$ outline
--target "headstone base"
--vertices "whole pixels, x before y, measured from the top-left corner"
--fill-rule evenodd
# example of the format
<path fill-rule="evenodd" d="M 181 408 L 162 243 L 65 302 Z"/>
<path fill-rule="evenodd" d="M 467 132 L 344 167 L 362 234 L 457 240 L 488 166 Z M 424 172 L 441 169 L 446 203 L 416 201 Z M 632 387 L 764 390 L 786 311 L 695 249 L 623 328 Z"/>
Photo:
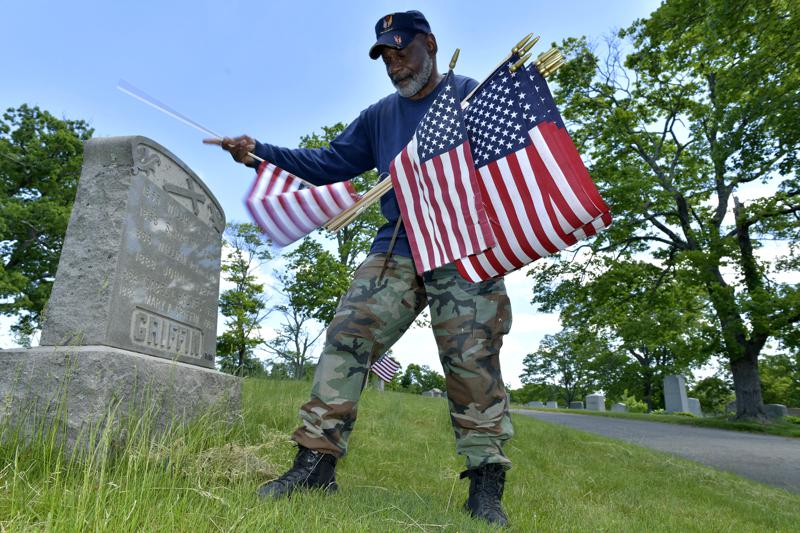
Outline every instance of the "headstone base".
<path fill-rule="evenodd" d="M 232 415 L 241 409 L 241 379 L 210 369 L 153 357 L 126 350 L 103 346 L 48 347 L 0 350 L 0 428 L 17 428 L 23 436 L 35 435 L 37 431 L 47 430 L 59 419 L 59 438 L 63 439 L 67 450 L 74 450 L 80 436 L 81 448 L 93 432 L 95 437 L 107 426 L 109 412 L 114 412 L 113 423 L 132 413 L 148 413 L 154 425 L 151 429 L 158 433 L 176 421 L 186 421 L 205 412 L 212 407 L 219 407 Z"/>

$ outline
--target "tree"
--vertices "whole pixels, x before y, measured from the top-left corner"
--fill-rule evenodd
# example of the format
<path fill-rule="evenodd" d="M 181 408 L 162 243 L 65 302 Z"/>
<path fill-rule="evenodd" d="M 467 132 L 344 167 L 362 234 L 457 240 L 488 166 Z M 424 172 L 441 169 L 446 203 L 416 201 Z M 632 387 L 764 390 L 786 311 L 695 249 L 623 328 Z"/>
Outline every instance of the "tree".
<path fill-rule="evenodd" d="M 705 302 L 700 292 L 681 282 L 675 272 L 665 272 L 650 263 L 640 261 L 607 259 L 607 270 L 587 283 L 568 283 L 555 293 L 543 289 L 537 293 L 537 300 L 543 303 L 543 310 L 550 311 L 557 305 L 562 305 L 561 320 L 565 327 L 577 329 L 592 327 L 606 339 L 606 344 L 624 358 L 606 359 L 606 365 L 592 364 L 595 379 L 611 399 L 621 398 L 628 390 L 643 399 L 651 411 L 662 404 L 662 379 L 667 374 L 683 373 L 703 365 L 718 348 L 719 341 L 716 329 L 708 319 Z"/>
<path fill-rule="evenodd" d="M 28 344 L 30 336 L 40 327 L 43 311 L 49 298 L 80 175 L 83 155 L 83 142 L 91 137 L 93 130 L 82 120 L 59 119 L 37 107 L 23 105 L 18 108 L 9 108 L 0 119 L 0 314 L 18 316 L 18 322 L 11 327 L 22 344 Z"/>
<path fill-rule="evenodd" d="M 399 384 L 402 390 L 417 394 L 433 389 L 446 390 L 445 379 L 443 376 L 426 365 L 410 364 L 399 379 Z"/>
<path fill-rule="evenodd" d="M 777 403 L 792 406 L 800 406 L 800 355 L 775 354 L 764 358 L 760 366 L 762 387 L 763 387 L 765 403 Z"/>
<path fill-rule="evenodd" d="M 720 415 L 725 414 L 727 405 L 730 401 L 734 399 L 734 395 L 730 384 L 720 377 L 716 376 L 710 376 L 699 381 L 690 391 L 690 396 L 696 398 L 700 401 L 701 407 L 704 413 Z"/>
<path fill-rule="evenodd" d="M 558 386 L 551 383 L 527 383 L 520 388 L 509 391 L 510 401 L 517 404 L 525 404 L 532 401 L 540 401 L 544 402 L 558 399 L 561 394 Z"/>
<path fill-rule="evenodd" d="M 259 335 L 258 330 L 261 324 L 271 312 L 264 294 L 264 285 L 257 282 L 257 273 L 265 261 L 272 258 L 267 248 L 268 243 L 255 225 L 248 223 L 229 223 L 224 235 L 227 254 L 222 266 L 222 272 L 226 282 L 232 284 L 232 288 L 223 291 L 220 297 L 220 312 L 225 318 L 226 330 L 217 339 L 217 360 L 222 371 L 241 376 L 264 372 L 263 366 L 253 351 L 264 343 L 264 339 Z"/>
<path fill-rule="evenodd" d="M 564 404 L 568 405 L 599 388 L 593 370 L 594 361 L 610 354 L 608 348 L 602 340 L 587 330 L 565 329 L 554 335 L 546 335 L 535 352 L 527 355 L 523 361 L 524 368 L 520 378 L 523 384 L 548 384 L 556 387 Z"/>
<path fill-rule="evenodd" d="M 290 307 L 297 308 L 299 314 L 308 318 L 318 320 L 327 326 L 333 318 L 339 301 L 350 285 L 350 275 L 346 266 L 340 262 L 318 242 L 310 238 L 305 238 L 297 248 L 284 256 L 287 260 L 286 273 L 279 276 Z"/>
<path fill-rule="evenodd" d="M 373 237 L 383 220 L 377 204 L 333 236 L 335 250 L 333 254 L 313 236 L 305 238 L 296 249 L 284 256 L 288 260 L 284 274 L 278 274 L 285 302 L 276 308 L 283 316 L 283 322 L 275 337 L 266 346 L 275 358 L 273 365 L 285 364 L 293 378 L 300 379 L 305 376 L 313 358 L 311 350 L 324 331 L 317 327 L 317 321 L 326 326 L 332 320 L 339 302 L 349 286 L 350 280 L 358 263 L 368 251 Z M 341 122 L 331 126 L 322 126 L 322 134 L 313 133 L 301 138 L 300 148 L 327 148 L 329 143 L 347 127 Z M 372 187 L 378 180 L 374 170 L 354 178 L 352 182 L 358 191 L 362 192 Z M 327 240 L 332 240 L 330 235 L 322 231 L 318 233 Z"/>
<path fill-rule="evenodd" d="M 571 60 L 559 71 L 557 96 L 578 145 L 591 163 L 590 171 L 608 201 L 615 219 L 613 226 L 593 242 L 591 256 L 581 264 L 586 275 L 603 270 L 605 258 L 644 255 L 664 272 L 678 271 L 688 291 L 702 290 L 720 333 L 721 348 L 732 372 L 737 403 L 737 418 L 763 418 L 763 402 L 758 370 L 759 356 L 768 339 L 790 336 L 800 321 L 800 293 L 798 285 L 780 281 L 773 275 L 798 269 L 800 185 L 797 174 L 800 139 L 800 110 L 796 97 L 800 89 L 800 4 L 791 1 L 729 0 L 667 0 L 649 17 L 620 32 L 619 39 L 628 39 L 633 51 L 624 61 L 620 41 L 612 40 L 604 60 L 582 39 L 566 39 L 562 49 Z M 770 239 L 784 240 L 789 251 L 772 262 L 758 255 L 759 248 Z M 576 269 L 562 257 L 548 268 L 551 282 Z M 771 195 L 746 200 L 749 183 L 769 186 Z"/>
<path fill-rule="evenodd" d="M 324 331 L 323 327 L 318 327 L 318 322 L 327 325 L 333 318 L 338 301 L 349 285 L 349 278 L 346 268 L 329 252 L 323 249 L 321 243 L 306 237 L 296 249 L 284 256 L 287 261 L 284 272 L 276 274 L 281 284 L 285 302 L 275 308 L 283 315 L 283 322 L 274 339 L 268 341 L 267 348 L 278 360 L 288 364 L 295 379 L 302 379 L 306 374 L 306 367 L 313 358 L 312 349 Z"/>

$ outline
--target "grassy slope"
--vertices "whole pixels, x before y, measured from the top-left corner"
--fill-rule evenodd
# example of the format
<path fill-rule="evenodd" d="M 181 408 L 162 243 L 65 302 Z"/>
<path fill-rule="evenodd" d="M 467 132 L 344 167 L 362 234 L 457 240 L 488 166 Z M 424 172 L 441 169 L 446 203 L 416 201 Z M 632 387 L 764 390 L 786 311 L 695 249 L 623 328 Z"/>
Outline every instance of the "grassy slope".
<path fill-rule="evenodd" d="M 257 484 L 286 468 L 295 453 L 287 436 L 296 424 L 297 408 L 307 395 L 308 384 L 252 381 L 245 386 L 246 413 L 238 425 L 228 429 L 209 418 L 164 439 L 160 446 L 149 448 L 139 442 L 130 444 L 113 462 L 96 459 L 88 464 L 64 464 L 42 444 L 17 453 L 9 443 L 0 448 L 0 530 L 213 531 L 221 530 L 252 531 L 480 531 L 489 529 L 466 516 L 461 510 L 468 483 L 457 478 L 462 464 L 455 456 L 445 400 L 368 390 L 361 404 L 361 414 L 351 442 L 351 452 L 339 468 L 340 493 L 327 497 L 309 493 L 282 502 L 259 502 L 253 495 Z M 800 497 L 659 453 L 522 417 L 515 417 L 516 434 L 507 451 L 516 465 L 509 473 L 504 502 L 515 531 L 791 531 L 800 521 Z"/>
<path fill-rule="evenodd" d="M 782 420 L 774 420 L 767 423 L 731 421 L 727 416 L 705 417 L 701 418 L 688 416 L 663 414 L 631 413 L 623 413 L 619 412 L 560 409 L 558 413 L 579 414 L 616 418 L 642 420 L 646 421 L 678 424 L 748 432 L 769 434 L 787 437 L 800 438 L 800 425 Z M 516 409 L 527 409 L 551 412 L 555 409 L 541 408 L 532 408 L 521 405 L 512 405 Z"/>

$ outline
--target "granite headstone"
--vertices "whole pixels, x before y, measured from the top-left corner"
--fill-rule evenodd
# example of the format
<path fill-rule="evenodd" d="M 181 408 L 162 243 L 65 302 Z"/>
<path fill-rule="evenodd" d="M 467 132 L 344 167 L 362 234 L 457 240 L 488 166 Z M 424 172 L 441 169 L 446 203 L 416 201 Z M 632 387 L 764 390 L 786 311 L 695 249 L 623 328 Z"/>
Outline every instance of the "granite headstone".
<path fill-rule="evenodd" d="M 43 327 L 41 346 L 105 345 L 214 369 L 221 244 L 225 220 L 220 204 L 195 173 L 163 147 L 143 137 L 93 139 L 86 144 L 83 170 Z"/>
<path fill-rule="evenodd" d="M 695 398 L 688 398 L 688 411 L 692 414 L 697 417 L 702 417 L 702 410 L 701 405 L 699 399 Z"/>
<path fill-rule="evenodd" d="M 53 417 L 63 417 L 56 426 L 63 429 L 67 447 L 72 448 L 80 434 L 92 442 L 87 430 L 102 431 L 110 411 L 124 417 L 123 409 L 152 410 L 156 431 L 175 421 L 201 414 L 211 405 L 223 404 L 225 413 L 235 413 L 240 406 L 241 384 L 239 378 L 214 370 L 221 245 L 225 219 L 218 202 L 196 174 L 166 149 L 144 137 L 95 138 L 85 143 L 83 169 L 43 327 L 41 346 L 29 349 L 0 350 L 0 397 L 5 398 L 0 417 L 20 421 L 23 433 L 36 434 L 26 424 L 25 414 L 45 416 L 55 428 Z M 42 413 L 28 411 L 32 405 Z"/>
<path fill-rule="evenodd" d="M 663 383 L 664 385 L 665 407 L 665 412 L 689 412 L 689 405 L 684 376 L 678 375 L 670 375 L 664 377 Z"/>
<path fill-rule="evenodd" d="M 612 412 L 627 412 L 627 406 L 623 403 L 618 403 L 620 402 L 612 404 L 611 409 Z"/>
<path fill-rule="evenodd" d="M 774 419 L 778 419 L 784 417 L 788 415 L 788 410 L 786 406 L 782 404 L 764 404 L 764 412 L 767 418 Z"/>
<path fill-rule="evenodd" d="M 597 411 L 605 411 L 605 399 L 604 395 L 600 394 L 591 394 L 586 396 L 585 400 L 586 402 L 586 410 Z"/>

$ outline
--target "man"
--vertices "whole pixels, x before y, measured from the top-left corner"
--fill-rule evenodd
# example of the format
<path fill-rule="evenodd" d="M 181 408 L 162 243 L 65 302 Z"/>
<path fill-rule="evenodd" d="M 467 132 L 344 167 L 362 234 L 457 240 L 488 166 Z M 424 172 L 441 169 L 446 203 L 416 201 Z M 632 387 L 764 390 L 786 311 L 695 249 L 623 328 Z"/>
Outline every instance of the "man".
<path fill-rule="evenodd" d="M 258 488 L 261 497 L 280 498 L 299 490 L 314 488 L 336 491 L 335 472 L 336 460 L 344 455 L 356 419 L 357 403 L 368 376 L 369 365 L 387 351 L 404 333 L 427 304 L 430 308 L 431 321 L 445 375 L 452 423 L 455 430 L 457 452 L 466 457 L 467 470 L 460 477 L 470 477 L 469 496 L 465 506 L 472 515 L 500 525 L 508 522 L 500 503 L 509 462 L 501 447 L 513 434 L 499 362 L 499 350 L 511 324 L 511 310 L 502 279 L 475 284 L 463 280 L 452 263 L 419 276 L 415 270 L 394 192 L 383 196 L 380 209 L 389 222 L 379 230 L 366 260 L 359 268 L 328 329 L 325 344 L 314 377 L 311 398 L 300 410 L 302 424 L 292 436 L 299 449 L 293 467 L 279 478 Z M 222 145 L 240 163 L 257 166 L 249 152 L 317 185 L 349 179 L 375 167 L 382 176 L 388 175 L 389 164 L 410 140 L 416 127 L 443 86 L 436 62 L 437 43 L 423 14 L 417 11 L 386 15 L 375 26 L 377 40 L 368 53 L 373 60 L 381 57 L 396 91 L 363 111 L 327 149 L 289 149 L 263 144 L 247 136 L 208 142 Z M 455 84 L 461 100 L 478 84 L 471 79 L 456 75 Z"/>

